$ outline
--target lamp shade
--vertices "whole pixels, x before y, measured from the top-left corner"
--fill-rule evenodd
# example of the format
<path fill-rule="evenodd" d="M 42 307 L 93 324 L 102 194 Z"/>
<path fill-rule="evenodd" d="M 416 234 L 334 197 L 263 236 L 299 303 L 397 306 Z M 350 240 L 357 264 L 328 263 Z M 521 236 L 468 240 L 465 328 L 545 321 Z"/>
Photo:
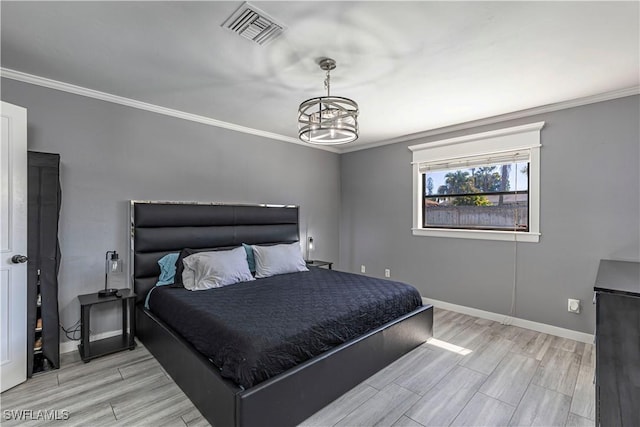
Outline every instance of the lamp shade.
<path fill-rule="evenodd" d="M 123 271 L 123 263 L 118 254 L 115 250 L 111 255 L 111 257 L 107 257 L 107 265 L 106 270 L 107 274 L 110 274 L 119 273 Z"/>
<path fill-rule="evenodd" d="M 313 237 L 309 236 L 307 239 L 307 245 L 306 249 L 307 255 L 307 260 L 310 261 L 311 261 L 311 254 L 314 248 L 314 241 Z"/>
<path fill-rule="evenodd" d="M 347 144 L 358 139 L 358 105 L 351 99 L 340 97 L 327 96 L 314 98 L 305 101 L 300 105 L 298 114 L 299 136 L 301 140 L 312 144 L 331 145 Z"/>

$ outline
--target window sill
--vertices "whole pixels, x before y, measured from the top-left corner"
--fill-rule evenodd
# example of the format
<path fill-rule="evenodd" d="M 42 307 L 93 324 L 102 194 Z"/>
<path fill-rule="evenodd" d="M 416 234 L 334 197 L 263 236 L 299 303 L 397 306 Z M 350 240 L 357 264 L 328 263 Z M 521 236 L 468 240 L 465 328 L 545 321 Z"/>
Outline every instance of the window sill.
<path fill-rule="evenodd" d="M 476 230 L 444 229 L 436 229 L 412 228 L 413 235 L 420 236 L 437 237 L 474 239 L 486 240 L 511 241 L 535 243 L 539 242 L 540 233 L 530 232 L 520 232 L 493 230 Z"/>

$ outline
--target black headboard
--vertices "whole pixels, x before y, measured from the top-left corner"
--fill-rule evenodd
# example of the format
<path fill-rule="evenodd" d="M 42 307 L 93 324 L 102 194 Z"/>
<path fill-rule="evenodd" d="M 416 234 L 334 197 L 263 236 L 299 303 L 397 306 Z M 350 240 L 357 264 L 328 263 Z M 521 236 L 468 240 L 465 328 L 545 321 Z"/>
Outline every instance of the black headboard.
<path fill-rule="evenodd" d="M 299 210 L 297 206 L 245 205 L 233 205 L 175 202 L 151 202 L 131 201 L 131 261 L 133 265 L 133 284 L 138 302 L 143 301 L 151 288 L 155 285 L 160 272 L 157 261 L 166 254 L 188 248 L 197 249 L 236 246 L 243 244 L 261 244 L 279 242 L 294 242 L 299 240 Z"/>

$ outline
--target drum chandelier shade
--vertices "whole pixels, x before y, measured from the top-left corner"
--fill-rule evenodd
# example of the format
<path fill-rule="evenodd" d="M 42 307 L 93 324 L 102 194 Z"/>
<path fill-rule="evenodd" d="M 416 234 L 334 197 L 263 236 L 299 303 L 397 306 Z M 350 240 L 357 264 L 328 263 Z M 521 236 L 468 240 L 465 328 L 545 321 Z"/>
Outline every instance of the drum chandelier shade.
<path fill-rule="evenodd" d="M 321 145 L 334 145 L 350 143 L 358 139 L 358 106 L 356 102 L 348 98 L 334 96 L 330 96 L 330 71 L 336 68 L 336 63 L 333 59 L 325 58 L 319 62 L 320 68 L 326 71 L 325 87 L 327 91 L 327 96 L 312 98 L 300 103 L 298 117 L 299 138 L 304 142 Z"/>

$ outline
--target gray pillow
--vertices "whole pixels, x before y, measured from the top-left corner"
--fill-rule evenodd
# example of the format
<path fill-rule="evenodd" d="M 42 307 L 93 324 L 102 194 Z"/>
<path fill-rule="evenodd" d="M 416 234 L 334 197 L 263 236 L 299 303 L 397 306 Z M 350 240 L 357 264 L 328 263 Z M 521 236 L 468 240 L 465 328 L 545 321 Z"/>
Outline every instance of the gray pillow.
<path fill-rule="evenodd" d="M 195 253 L 183 259 L 184 269 L 182 274 L 183 284 L 186 289 L 194 291 L 221 287 L 241 282 L 255 280 L 250 272 L 246 258 L 246 251 L 242 246 L 231 250 Z"/>
<path fill-rule="evenodd" d="M 309 271 L 304 260 L 299 242 L 288 244 L 281 244 L 270 246 L 251 245 L 254 253 L 256 268 L 255 278 L 263 278 L 275 275 L 303 271 Z"/>

